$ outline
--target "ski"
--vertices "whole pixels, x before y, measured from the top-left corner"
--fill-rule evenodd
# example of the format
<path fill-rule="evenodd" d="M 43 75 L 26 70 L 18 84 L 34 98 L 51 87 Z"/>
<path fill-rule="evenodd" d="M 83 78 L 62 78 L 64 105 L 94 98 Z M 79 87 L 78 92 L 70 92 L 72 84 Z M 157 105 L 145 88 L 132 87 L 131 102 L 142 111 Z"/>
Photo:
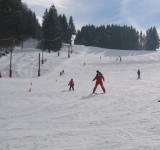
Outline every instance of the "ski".
<path fill-rule="evenodd" d="M 92 93 L 95 94 L 106 94 L 104 93 Z"/>

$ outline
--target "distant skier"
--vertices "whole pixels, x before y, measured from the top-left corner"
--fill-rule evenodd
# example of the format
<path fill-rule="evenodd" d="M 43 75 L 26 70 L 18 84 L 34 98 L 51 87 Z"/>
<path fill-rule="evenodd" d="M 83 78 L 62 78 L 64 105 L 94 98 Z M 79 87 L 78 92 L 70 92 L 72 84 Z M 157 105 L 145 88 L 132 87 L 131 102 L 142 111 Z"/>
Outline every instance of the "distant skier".
<path fill-rule="evenodd" d="M 62 70 L 62 74 L 64 74 L 64 70 Z"/>
<path fill-rule="evenodd" d="M 71 88 L 74 92 L 74 82 L 72 78 L 69 82 L 68 86 L 70 86 L 69 89 L 70 92 Z"/>
<path fill-rule="evenodd" d="M 120 55 L 119 57 L 119 61 L 122 61 L 122 59 Z"/>
<path fill-rule="evenodd" d="M 43 61 L 44 62 L 48 61 L 47 60 L 46 57 Z"/>
<path fill-rule="evenodd" d="M 140 79 L 140 70 L 138 68 L 137 75 L 138 75 L 137 79 Z"/>
<path fill-rule="evenodd" d="M 95 88 L 94 86 L 93 93 L 95 93 L 97 87 L 100 84 L 101 87 L 103 91 L 105 93 L 105 89 L 103 85 L 103 81 L 105 81 L 103 74 L 99 71 L 98 70 L 96 71 L 97 73 L 95 77 L 92 81 L 95 81 L 96 80 Z M 102 80 L 104 80 L 102 81 Z"/>

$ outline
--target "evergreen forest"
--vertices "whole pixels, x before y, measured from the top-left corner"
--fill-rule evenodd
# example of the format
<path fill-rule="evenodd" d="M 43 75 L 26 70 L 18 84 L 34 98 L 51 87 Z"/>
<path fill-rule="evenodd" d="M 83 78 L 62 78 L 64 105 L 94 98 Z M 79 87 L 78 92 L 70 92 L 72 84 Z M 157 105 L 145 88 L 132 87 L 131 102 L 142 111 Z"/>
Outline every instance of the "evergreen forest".
<path fill-rule="evenodd" d="M 143 34 L 142 31 L 138 31 L 134 28 L 131 25 L 130 27 L 125 25 L 124 26 L 114 25 L 102 25 L 98 27 L 97 27 L 93 25 L 86 25 L 81 28 L 81 30 L 78 30 L 76 36 L 75 40 L 75 44 L 90 46 L 94 46 L 104 48 L 114 49 L 133 50 L 157 50 L 155 49 L 159 48 L 159 38 L 156 27 L 152 27 L 146 31 L 146 34 Z"/>
<path fill-rule="evenodd" d="M 94 46 L 104 48 L 114 49 L 135 50 L 156 50 L 159 46 L 160 42 L 156 27 L 151 27 L 144 33 L 141 31 L 137 31 L 134 27 L 125 25 L 123 26 L 111 24 L 98 26 L 92 25 L 84 25 L 81 29 L 76 31 L 76 27 L 75 27 L 73 18 L 71 15 L 68 20 L 65 14 L 58 14 L 54 4 L 49 8 L 46 9 L 43 16 L 42 24 L 40 25 L 37 18 L 35 13 L 30 9 L 28 8 L 27 4 L 22 3 L 21 0 L 1 0 L 0 3 L 0 48 L 7 48 L 12 46 L 21 45 L 23 46 L 23 41 L 30 37 L 34 38 L 39 40 L 38 48 L 45 50 L 49 50 L 56 51 L 60 50 L 62 43 L 67 43 L 71 45 L 73 39 L 73 35 L 75 35 L 74 44 L 84 45 L 89 46 Z"/>

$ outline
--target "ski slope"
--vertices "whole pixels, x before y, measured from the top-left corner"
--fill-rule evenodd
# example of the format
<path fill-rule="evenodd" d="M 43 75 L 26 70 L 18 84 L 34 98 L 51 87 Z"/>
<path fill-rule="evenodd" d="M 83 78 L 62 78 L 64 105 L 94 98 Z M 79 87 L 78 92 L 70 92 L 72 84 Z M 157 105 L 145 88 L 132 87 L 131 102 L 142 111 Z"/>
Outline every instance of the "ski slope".
<path fill-rule="evenodd" d="M 73 45 L 73 52 L 69 59 L 67 53 L 68 49 L 64 46 L 60 52 L 60 56 L 53 52 L 49 53 L 45 52 L 43 54 L 47 60 L 41 67 L 41 76 L 37 78 L 38 72 L 38 53 L 43 53 L 35 48 L 26 46 L 23 50 L 19 48 L 14 49 L 12 62 L 13 78 L 9 78 L 9 63 L 10 55 L 0 58 L 0 69 L 2 76 L 0 80 L 0 150 L 160 150 L 160 103 L 156 102 L 160 99 L 160 51 L 151 52 L 143 51 L 112 50 L 93 47 L 87 47 L 79 45 Z M 106 94 L 102 94 L 92 95 L 92 90 L 95 84 L 92 80 L 96 74 L 96 70 L 101 71 L 105 78 L 104 85 L 106 89 Z M 75 91 L 69 91 L 68 82 L 72 77 L 75 82 Z M 137 81 L 137 70 L 141 69 L 141 79 Z M 96 91 L 101 94 L 102 90 L 99 86 Z M 122 61 L 116 61 L 120 54 Z M 65 74 L 60 76 L 61 70 L 64 70 Z"/>

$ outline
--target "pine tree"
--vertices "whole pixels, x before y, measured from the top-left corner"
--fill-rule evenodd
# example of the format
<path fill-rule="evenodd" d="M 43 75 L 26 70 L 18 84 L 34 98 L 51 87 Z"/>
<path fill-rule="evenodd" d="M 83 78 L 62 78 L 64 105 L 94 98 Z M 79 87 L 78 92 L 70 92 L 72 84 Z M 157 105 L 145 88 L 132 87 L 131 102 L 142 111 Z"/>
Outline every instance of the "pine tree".
<path fill-rule="evenodd" d="M 76 30 L 73 20 L 72 16 L 70 16 L 69 21 L 68 27 L 69 25 L 68 32 L 68 36 L 71 43 L 71 41 L 72 35 L 76 35 Z"/>
<path fill-rule="evenodd" d="M 21 19 L 21 0 L 1 0 L 0 3 L 0 45 L 9 47 L 8 46 L 16 44 L 20 39 L 21 41 Z"/>
<path fill-rule="evenodd" d="M 159 37 L 156 27 L 153 27 L 153 32 L 152 30 L 153 34 L 152 32 L 153 35 L 152 35 L 154 39 L 153 48 L 155 51 L 158 47 L 159 48 L 160 43 L 159 42 L 160 38 L 159 40 Z"/>
<path fill-rule="evenodd" d="M 75 38 L 74 43 L 79 45 L 82 44 L 82 35 L 80 30 L 78 30 Z"/>
<path fill-rule="evenodd" d="M 49 11 L 46 10 L 44 14 L 42 27 L 43 39 L 43 47 L 44 49 L 48 49 L 50 52 L 50 50 L 57 51 L 61 48 L 62 43 L 61 38 L 61 28 L 59 18 L 57 12 L 57 11 L 54 5 L 52 5 L 49 10 Z"/>
<path fill-rule="evenodd" d="M 139 37 L 139 48 L 138 49 L 142 50 L 146 49 L 145 44 L 146 46 L 146 37 L 142 32 L 141 30 Z"/>
<path fill-rule="evenodd" d="M 39 38 L 41 34 L 40 29 L 41 31 L 41 28 L 36 17 L 35 13 L 34 13 L 29 9 L 28 9 L 27 5 L 24 4 L 20 1 L 22 0 L 1 0 L 0 3 L 0 45 L 4 47 L 5 46 L 9 47 L 10 46 L 12 45 L 13 46 L 20 43 L 22 41 L 29 37 Z"/>
<path fill-rule="evenodd" d="M 155 49 L 159 48 L 159 37 L 156 29 L 154 26 L 152 29 L 152 27 L 146 31 L 146 49 L 149 50 L 157 50 Z"/>
<path fill-rule="evenodd" d="M 69 39 L 68 34 L 69 27 L 67 21 L 65 14 L 64 13 L 62 17 L 60 14 L 59 18 L 61 26 L 61 27 L 62 41 L 66 43 L 67 43 Z"/>

